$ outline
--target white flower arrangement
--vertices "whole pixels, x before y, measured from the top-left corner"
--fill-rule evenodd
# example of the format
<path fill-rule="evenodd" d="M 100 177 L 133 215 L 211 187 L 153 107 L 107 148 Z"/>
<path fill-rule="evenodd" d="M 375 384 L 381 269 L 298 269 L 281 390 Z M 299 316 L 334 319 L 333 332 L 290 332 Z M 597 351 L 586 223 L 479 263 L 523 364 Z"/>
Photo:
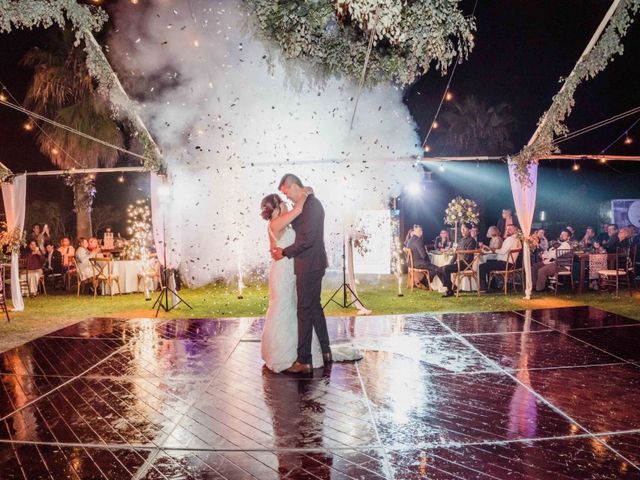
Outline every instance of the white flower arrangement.
<path fill-rule="evenodd" d="M 445 224 L 453 226 L 465 223 L 470 223 L 475 225 L 479 223 L 479 216 L 478 207 L 475 201 L 458 196 L 450 201 L 446 210 L 444 220 Z"/>

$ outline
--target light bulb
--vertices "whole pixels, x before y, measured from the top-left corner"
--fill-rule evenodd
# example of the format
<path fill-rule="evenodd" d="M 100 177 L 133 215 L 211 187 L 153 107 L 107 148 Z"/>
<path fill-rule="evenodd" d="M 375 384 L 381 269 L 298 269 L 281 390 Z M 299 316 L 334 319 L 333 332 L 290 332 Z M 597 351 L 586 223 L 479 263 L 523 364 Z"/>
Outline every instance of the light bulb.
<path fill-rule="evenodd" d="M 439 126 L 438 122 L 436 121 L 435 120 L 432 124 L 432 128 L 437 129 Z"/>
<path fill-rule="evenodd" d="M 453 94 L 449 91 L 448 91 L 445 96 L 445 100 L 447 101 L 451 101 L 453 98 Z"/>

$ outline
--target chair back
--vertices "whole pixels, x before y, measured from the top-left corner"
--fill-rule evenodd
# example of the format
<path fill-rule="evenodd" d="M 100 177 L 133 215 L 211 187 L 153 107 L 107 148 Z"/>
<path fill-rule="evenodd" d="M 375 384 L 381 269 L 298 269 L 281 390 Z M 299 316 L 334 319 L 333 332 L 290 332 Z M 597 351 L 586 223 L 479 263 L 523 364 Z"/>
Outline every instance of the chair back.
<path fill-rule="evenodd" d="M 110 257 L 105 257 L 103 258 L 90 258 L 91 263 L 94 277 L 98 278 L 102 278 L 106 279 L 111 277 L 113 269 L 112 267 L 113 263 L 113 259 Z"/>
<path fill-rule="evenodd" d="M 511 249 L 507 254 L 507 270 L 514 270 L 518 268 L 518 264 L 517 259 L 521 257 L 522 248 L 519 248 L 515 249 Z"/>
<path fill-rule="evenodd" d="M 632 272 L 634 269 L 634 263 L 632 260 L 632 255 L 631 248 L 627 247 L 623 248 L 617 248 L 615 255 L 616 259 L 615 260 L 616 263 L 615 268 L 617 270 L 623 270 L 626 272 Z"/>
<path fill-rule="evenodd" d="M 478 271 L 480 260 L 481 250 L 456 250 L 456 257 L 457 267 L 458 274 L 465 275 L 475 275 Z"/>
<path fill-rule="evenodd" d="M 20 256 L 18 261 L 19 263 L 19 270 L 26 270 L 27 268 L 27 257 L 25 256 Z"/>
<path fill-rule="evenodd" d="M 555 261 L 556 267 L 556 272 L 560 271 L 560 270 L 573 272 L 573 257 L 574 257 L 572 249 L 557 249 L 556 252 L 556 257 Z"/>
<path fill-rule="evenodd" d="M 1 264 L 0 265 L 0 296 L 4 298 L 5 292 L 5 266 Z"/>
<path fill-rule="evenodd" d="M 414 269 L 412 250 L 410 248 L 404 247 L 403 250 L 407 260 L 407 264 L 409 269 L 412 270 Z"/>

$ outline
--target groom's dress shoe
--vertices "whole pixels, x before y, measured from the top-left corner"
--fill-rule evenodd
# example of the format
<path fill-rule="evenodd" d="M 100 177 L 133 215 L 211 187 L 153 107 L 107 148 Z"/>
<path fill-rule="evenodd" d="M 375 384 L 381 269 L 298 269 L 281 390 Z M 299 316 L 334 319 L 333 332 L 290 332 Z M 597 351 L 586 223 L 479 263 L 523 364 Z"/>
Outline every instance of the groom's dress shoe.
<path fill-rule="evenodd" d="M 323 361 L 325 364 L 334 362 L 333 361 L 332 354 L 331 352 L 326 352 L 328 353 L 323 353 Z"/>
<path fill-rule="evenodd" d="M 296 361 L 290 368 L 286 370 L 286 372 L 291 373 L 303 373 L 308 374 L 313 372 L 313 369 L 311 364 L 304 364 Z"/>

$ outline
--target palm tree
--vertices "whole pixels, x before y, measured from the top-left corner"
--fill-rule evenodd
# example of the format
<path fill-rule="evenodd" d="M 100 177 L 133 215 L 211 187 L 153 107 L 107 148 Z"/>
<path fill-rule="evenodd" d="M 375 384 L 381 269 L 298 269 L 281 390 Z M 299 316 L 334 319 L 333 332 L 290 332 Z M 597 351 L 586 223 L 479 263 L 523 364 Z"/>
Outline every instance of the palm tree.
<path fill-rule="evenodd" d="M 25 107 L 35 112 L 94 137 L 120 147 L 124 146 L 124 136 L 119 126 L 112 117 L 106 101 L 97 93 L 94 82 L 86 67 L 84 51 L 79 47 L 73 45 L 67 33 L 60 37 L 54 37 L 45 51 L 36 47 L 27 52 L 21 61 L 22 65 L 34 68 L 34 73 L 24 101 Z M 44 122 L 37 132 L 36 140 L 41 152 L 55 165 L 64 170 L 86 168 L 113 167 L 118 159 L 118 151 Z M 93 175 L 72 175 L 67 183 L 73 188 L 77 236 L 92 236 L 91 211 L 95 191 Z"/>
<path fill-rule="evenodd" d="M 496 106 L 488 106 L 483 102 L 478 100 L 473 96 L 467 96 L 461 103 L 455 102 L 442 114 L 447 136 L 443 145 L 448 153 L 462 155 L 503 155 L 509 153 L 513 147 L 511 136 L 515 123 L 515 119 L 511 114 L 511 107 L 506 103 L 502 103 Z"/>

